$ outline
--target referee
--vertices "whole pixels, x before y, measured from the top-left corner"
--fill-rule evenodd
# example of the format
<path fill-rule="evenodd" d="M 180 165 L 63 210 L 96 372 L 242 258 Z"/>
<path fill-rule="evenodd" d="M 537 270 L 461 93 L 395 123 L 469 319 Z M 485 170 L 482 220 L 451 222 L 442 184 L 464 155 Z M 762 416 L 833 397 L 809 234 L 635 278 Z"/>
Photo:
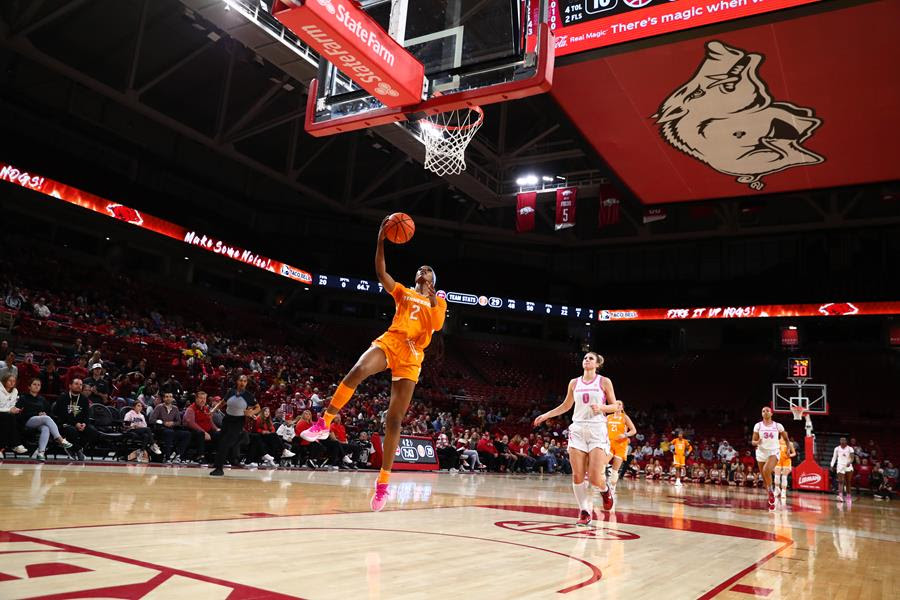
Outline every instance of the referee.
<path fill-rule="evenodd" d="M 246 389 L 248 382 L 248 376 L 241 374 L 236 381 L 236 388 L 228 392 L 225 397 L 225 414 L 221 430 L 215 461 L 214 470 L 210 472 L 210 476 L 224 476 L 223 468 L 225 460 L 238 446 L 244 431 L 245 418 L 255 416 L 260 412 L 260 408 L 256 400 Z"/>

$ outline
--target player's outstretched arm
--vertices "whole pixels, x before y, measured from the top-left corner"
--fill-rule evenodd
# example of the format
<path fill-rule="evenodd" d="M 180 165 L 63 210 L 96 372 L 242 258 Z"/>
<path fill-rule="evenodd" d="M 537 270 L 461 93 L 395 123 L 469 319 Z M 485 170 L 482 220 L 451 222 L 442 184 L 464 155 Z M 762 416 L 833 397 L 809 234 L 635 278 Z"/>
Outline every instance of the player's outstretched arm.
<path fill-rule="evenodd" d="M 385 226 L 387 218 L 382 221 L 378 234 L 375 258 L 375 270 L 379 281 L 387 293 L 392 293 L 396 284 L 395 280 L 387 273 L 384 252 Z"/>
<path fill-rule="evenodd" d="M 571 409 L 574 404 L 574 379 L 569 384 L 566 397 L 560 405 L 553 409 L 537 417 L 533 423 L 533 427 L 537 427 L 550 418 L 560 415 Z"/>
<path fill-rule="evenodd" d="M 759 445 L 760 441 L 760 437 L 758 431 L 754 431 L 751 443 L 755 447 Z"/>

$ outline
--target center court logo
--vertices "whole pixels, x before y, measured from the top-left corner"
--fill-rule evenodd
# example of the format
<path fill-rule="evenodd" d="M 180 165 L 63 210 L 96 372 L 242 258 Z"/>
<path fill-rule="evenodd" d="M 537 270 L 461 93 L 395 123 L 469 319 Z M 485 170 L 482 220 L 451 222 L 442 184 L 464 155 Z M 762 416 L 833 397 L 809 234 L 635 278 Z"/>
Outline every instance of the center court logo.
<path fill-rule="evenodd" d="M 532 534 L 571 538 L 586 538 L 616 541 L 626 541 L 640 539 L 638 535 L 633 533 L 603 526 L 593 526 L 583 527 L 567 522 L 509 520 L 496 522 L 495 526 L 510 530 Z"/>
<path fill-rule="evenodd" d="M 802 486 L 805 485 L 815 485 L 819 484 L 822 480 L 821 475 L 817 473 L 803 474 L 798 480 L 798 484 Z"/>

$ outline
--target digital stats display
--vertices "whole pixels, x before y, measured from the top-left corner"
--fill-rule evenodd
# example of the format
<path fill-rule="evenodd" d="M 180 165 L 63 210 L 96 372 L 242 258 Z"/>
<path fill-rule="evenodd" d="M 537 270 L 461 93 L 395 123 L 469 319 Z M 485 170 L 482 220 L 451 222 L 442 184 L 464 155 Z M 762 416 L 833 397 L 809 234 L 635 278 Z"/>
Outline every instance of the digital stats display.
<path fill-rule="evenodd" d="M 550 4 L 550 27 L 555 36 L 557 57 L 639 39 L 812 3 L 821 0 L 559 0 Z"/>

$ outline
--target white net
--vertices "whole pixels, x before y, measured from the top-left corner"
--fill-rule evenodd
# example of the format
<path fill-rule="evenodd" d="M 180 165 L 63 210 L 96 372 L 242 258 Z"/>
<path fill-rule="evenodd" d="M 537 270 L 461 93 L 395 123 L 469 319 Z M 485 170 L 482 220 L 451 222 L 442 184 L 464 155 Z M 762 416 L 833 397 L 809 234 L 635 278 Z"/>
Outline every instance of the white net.
<path fill-rule="evenodd" d="M 795 420 L 802 420 L 804 415 L 806 411 L 805 407 L 798 405 L 791 405 L 790 409 L 792 413 Z"/>
<path fill-rule="evenodd" d="M 478 107 L 470 107 L 427 116 L 419 121 L 420 139 L 425 147 L 425 160 L 424 167 L 440 176 L 458 174 L 466 169 L 465 150 L 483 123 L 483 111 Z"/>

